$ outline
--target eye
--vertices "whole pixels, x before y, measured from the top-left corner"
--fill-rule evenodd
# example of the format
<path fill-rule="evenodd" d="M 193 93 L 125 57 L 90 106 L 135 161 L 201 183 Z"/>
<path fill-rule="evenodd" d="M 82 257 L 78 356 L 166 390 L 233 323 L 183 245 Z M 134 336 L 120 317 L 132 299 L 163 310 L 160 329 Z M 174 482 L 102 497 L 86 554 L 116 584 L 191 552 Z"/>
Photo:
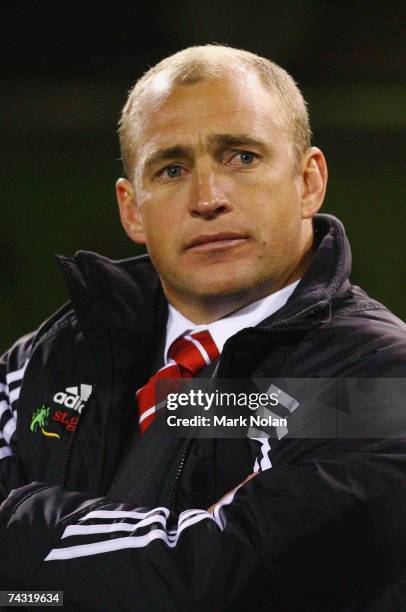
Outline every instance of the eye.
<path fill-rule="evenodd" d="M 178 178 L 183 175 L 182 174 L 182 167 L 179 165 L 175 164 L 171 164 L 160 170 L 158 174 L 160 177 L 172 179 L 173 178 Z"/>
<path fill-rule="evenodd" d="M 259 159 L 259 155 L 250 151 L 239 151 L 233 155 L 229 162 L 230 165 L 236 165 L 249 166 L 255 163 Z"/>
<path fill-rule="evenodd" d="M 254 153 L 246 151 L 239 152 L 239 156 L 241 161 L 244 165 L 248 165 L 252 163 L 256 159 L 256 155 Z"/>

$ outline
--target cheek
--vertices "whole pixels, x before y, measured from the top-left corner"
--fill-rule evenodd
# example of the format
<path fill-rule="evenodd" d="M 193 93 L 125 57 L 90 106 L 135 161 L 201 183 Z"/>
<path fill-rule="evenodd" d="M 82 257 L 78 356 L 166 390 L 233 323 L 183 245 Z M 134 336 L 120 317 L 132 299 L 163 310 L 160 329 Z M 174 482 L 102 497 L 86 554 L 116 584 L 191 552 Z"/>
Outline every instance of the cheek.
<path fill-rule="evenodd" d="M 284 189 L 276 190 L 269 189 L 268 191 L 262 194 L 261 201 L 247 211 L 247 218 L 254 227 L 254 231 L 260 238 L 260 242 L 263 249 L 271 247 L 271 252 L 275 253 L 275 251 L 282 252 L 290 249 L 292 244 L 298 240 L 302 221 L 300 204 L 297 199 L 295 193 Z"/>
<path fill-rule="evenodd" d="M 168 214 L 164 214 L 162 208 L 154 207 L 151 206 L 147 213 L 144 212 L 142 220 L 147 249 L 155 265 L 156 262 L 158 266 L 161 261 L 166 262 L 170 260 L 175 251 L 176 234 L 174 230 L 177 226 L 173 219 L 172 220 Z"/>
<path fill-rule="evenodd" d="M 147 247 L 150 252 L 154 251 L 158 257 L 161 252 L 166 252 L 166 256 L 170 256 L 174 255 L 185 231 L 185 225 L 187 225 L 187 207 L 185 190 L 177 189 L 159 189 L 148 191 L 148 200 L 143 200 L 140 210 L 141 220 L 146 240 Z"/>
<path fill-rule="evenodd" d="M 137 176 L 134 182 L 134 186 L 135 198 L 137 203 L 140 210 L 144 210 L 145 206 L 148 206 L 153 200 L 153 194 L 151 190 L 146 187 L 144 182 L 142 182 Z"/>

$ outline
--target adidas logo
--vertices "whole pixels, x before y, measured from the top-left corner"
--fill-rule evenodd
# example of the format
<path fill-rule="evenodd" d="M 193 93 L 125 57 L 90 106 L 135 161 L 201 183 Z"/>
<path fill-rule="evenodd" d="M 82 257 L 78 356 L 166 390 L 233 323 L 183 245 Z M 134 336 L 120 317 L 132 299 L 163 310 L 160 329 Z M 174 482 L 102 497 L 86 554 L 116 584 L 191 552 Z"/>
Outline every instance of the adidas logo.
<path fill-rule="evenodd" d="M 92 392 L 92 385 L 82 384 L 81 383 L 80 388 L 77 386 L 65 388 L 65 392 L 57 392 L 53 399 L 56 403 L 64 405 L 66 407 L 74 410 L 81 414 L 82 409 Z"/>

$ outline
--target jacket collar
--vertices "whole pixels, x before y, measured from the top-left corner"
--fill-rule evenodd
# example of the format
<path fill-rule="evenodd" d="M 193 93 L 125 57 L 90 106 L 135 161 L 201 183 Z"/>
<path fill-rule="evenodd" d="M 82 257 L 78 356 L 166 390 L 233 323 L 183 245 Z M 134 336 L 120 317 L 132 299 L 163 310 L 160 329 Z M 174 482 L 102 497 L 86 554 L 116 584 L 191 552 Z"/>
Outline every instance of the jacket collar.
<path fill-rule="evenodd" d="M 159 278 L 153 267 L 149 257 L 145 255 L 123 260 L 114 261 L 93 252 L 79 251 L 72 257 L 57 256 L 64 272 L 73 305 L 79 316 L 84 307 L 92 306 L 97 309 L 104 326 L 110 329 L 122 329 L 128 331 L 151 333 L 156 327 L 157 320 L 167 319 L 167 304 L 162 291 Z"/>
<path fill-rule="evenodd" d="M 124 260 L 114 261 L 92 252 L 80 251 L 73 257 L 58 256 L 66 277 L 73 304 L 80 319 L 83 310 L 91 307 L 100 319 L 101 324 L 111 329 L 118 329 L 145 334 L 156 333 L 157 327 L 163 328 L 167 317 L 167 306 L 158 276 L 148 256 L 144 255 Z M 259 328 L 304 327 L 318 325 L 329 317 L 332 299 L 349 287 L 348 279 L 351 269 L 351 250 L 343 225 L 338 219 L 330 215 L 318 214 L 314 220 L 316 253 L 305 275 L 285 305 L 274 315 L 260 324 Z"/>
<path fill-rule="evenodd" d="M 259 327 L 296 327 L 307 327 L 321 324 L 330 318 L 332 300 L 346 291 L 350 285 L 349 278 L 352 263 L 351 248 L 342 223 L 335 216 L 324 214 L 318 214 L 314 219 L 315 255 L 304 276 L 284 306 L 273 316 L 263 322 Z"/>

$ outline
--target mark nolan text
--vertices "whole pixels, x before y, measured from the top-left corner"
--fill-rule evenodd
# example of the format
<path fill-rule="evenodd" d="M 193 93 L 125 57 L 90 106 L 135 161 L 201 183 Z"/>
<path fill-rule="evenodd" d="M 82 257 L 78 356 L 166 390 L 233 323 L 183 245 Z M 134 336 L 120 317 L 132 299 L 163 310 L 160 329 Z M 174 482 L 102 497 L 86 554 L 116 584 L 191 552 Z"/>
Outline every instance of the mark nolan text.
<path fill-rule="evenodd" d="M 280 418 L 273 415 L 264 416 L 254 415 L 247 417 L 240 416 L 231 418 L 224 415 L 220 416 L 213 415 L 213 417 L 197 415 L 189 418 L 176 417 L 174 414 L 167 417 L 167 424 L 172 427 L 245 427 L 287 427 L 287 418 Z"/>

